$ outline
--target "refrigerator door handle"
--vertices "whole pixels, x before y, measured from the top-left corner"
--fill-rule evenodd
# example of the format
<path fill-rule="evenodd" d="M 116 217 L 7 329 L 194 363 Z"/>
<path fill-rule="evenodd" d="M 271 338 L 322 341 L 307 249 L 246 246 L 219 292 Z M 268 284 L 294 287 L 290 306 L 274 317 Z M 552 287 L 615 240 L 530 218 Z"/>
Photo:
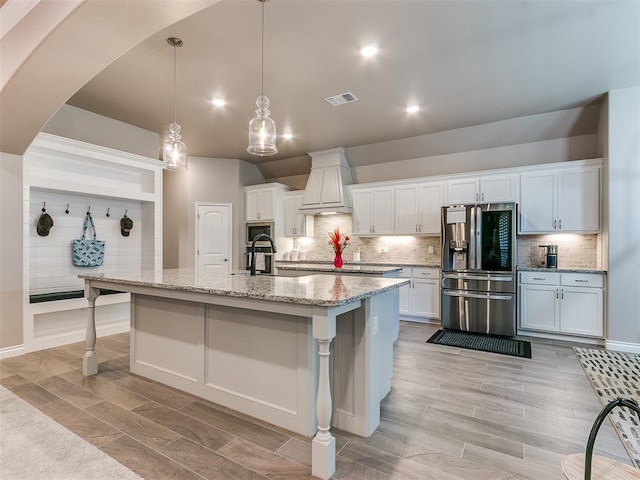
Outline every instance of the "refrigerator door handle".
<path fill-rule="evenodd" d="M 444 279 L 480 280 L 488 281 L 505 282 L 511 282 L 514 278 L 511 276 L 491 276 L 471 275 L 463 273 L 449 274 L 444 273 L 443 276 Z"/>
<path fill-rule="evenodd" d="M 469 236 L 468 261 L 469 269 L 476 270 L 476 231 L 477 227 L 476 222 L 476 216 L 475 207 L 471 206 L 472 207 L 466 207 L 469 209 L 470 217 L 470 229 Z"/>
<path fill-rule="evenodd" d="M 477 238 L 475 248 L 476 249 L 475 256 L 476 260 L 475 269 L 478 270 L 482 270 L 482 239 L 481 235 L 482 223 L 482 208 L 479 206 L 475 207 L 476 213 L 476 234 Z"/>
<path fill-rule="evenodd" d="M 481 294 L 483 293 L 472 293 L 468 292 L 458 291 L 443 290 L 442 293 L 444 295 L 454 297 L 471 298 L 475 298 L 491 300 L 508 300 L 508 301 L 513 299 L 513 295 L 497 295 L 489 293 Z"/>

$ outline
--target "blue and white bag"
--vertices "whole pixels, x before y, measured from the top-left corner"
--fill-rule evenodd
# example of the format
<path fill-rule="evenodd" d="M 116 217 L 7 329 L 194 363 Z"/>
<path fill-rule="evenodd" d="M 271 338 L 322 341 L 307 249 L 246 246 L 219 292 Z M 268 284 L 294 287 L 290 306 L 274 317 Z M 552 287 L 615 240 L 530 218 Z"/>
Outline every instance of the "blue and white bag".
<path fill-rule="evenodd" d="M 102 266 L 104 259 L 105 245 L 105 241 L 101 241 L 97 240 L 95 226 L 92 217 L 88 211 L 84 221 L 82 238 L 77 240 L 73 240 L 72 247 L 72 259 L 74 265 L 85 267 Z M 85 239 L 88 225 L 92 227 L 93 239 Z"/>

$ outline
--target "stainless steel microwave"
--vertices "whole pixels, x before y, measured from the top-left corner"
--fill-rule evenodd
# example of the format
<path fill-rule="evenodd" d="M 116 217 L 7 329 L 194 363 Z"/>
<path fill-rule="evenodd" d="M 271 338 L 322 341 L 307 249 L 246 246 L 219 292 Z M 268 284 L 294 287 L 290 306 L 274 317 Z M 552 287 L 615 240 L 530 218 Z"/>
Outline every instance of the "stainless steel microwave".
<path fill-rule="evenodd" d="M 246 245 L 250 245 L 255 237 L 260 234 L 265 234 L 271 237 L 275 242 L 274 233 L 274 226 L 273 222 L 253 222 L 249 223 L 246 223 Z M 265 239 L 262 239 L 255 243 L 259 246 L 263 246 L 270 245 L 269 241 Z"/>

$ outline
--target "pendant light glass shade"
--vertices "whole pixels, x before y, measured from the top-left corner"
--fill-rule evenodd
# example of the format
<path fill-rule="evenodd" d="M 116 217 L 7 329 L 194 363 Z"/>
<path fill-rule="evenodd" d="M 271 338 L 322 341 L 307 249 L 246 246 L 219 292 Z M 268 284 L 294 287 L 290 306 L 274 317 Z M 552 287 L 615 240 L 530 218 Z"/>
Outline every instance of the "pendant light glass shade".
<path fill-rule="evenodd" d="M 272 155 L 277 153 L 276 142 L 276 124 L 269 116 L 269 109 L 270 101 L 266 96 L 262 95 L 256 101 L 257 108 L 256 113 L 256 117 L 251 120 L 249 124 L 249 146 L 247 150 L 249 153 L 260 156 L 265 156 Z"/>
<path fill-rule="evenodd" d="M 264 95 L 264 4 L 269 0 L 259 0 L 262 4 L 262 28 L 261 51 L 261 94 L 256 101 L 256 117 L 251 120 L 249 124 L 249 145 L 247 149 L 248 153 L 259 156 L 267 156 L 277 154 L 276 139 L 276 124 L 269 116 L 270 113 L 269 108 L 270 102 L 267 96 Z"/>
<path fill-rule="evenodd" d="M 173 86 L 174 84 L 173 99 L 173 122 L 169 127 L 169 138 L 164 142 L 162 151 L 163 155 L 164 168 L 171 170 L 187 170 L 187 147 L 181 140 L 181 127 L 176 121 L 176 48 L 181 47 L 184 43 L 178 38 L 172 37 L 167 39 L 167 42 L 174 47 Z"/>

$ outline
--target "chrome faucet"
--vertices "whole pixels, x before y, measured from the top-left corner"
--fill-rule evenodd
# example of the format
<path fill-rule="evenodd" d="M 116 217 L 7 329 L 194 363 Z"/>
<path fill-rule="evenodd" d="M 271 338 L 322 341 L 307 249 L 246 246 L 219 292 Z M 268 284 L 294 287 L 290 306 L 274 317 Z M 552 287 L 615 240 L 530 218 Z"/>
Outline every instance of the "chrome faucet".
<path fill-rule="evenodd" d="M 270 242 L 272 250 L 272 254 L 277 252 L 273 239 L 268 235 L 264 233 L 260 233 L 253 238 L 251 246 L 251 256 L 250 275 L 255 277 L 256 273 L 256 260 L 255 247 L 256 241 L 262 238 L 266 239 Z"/>

